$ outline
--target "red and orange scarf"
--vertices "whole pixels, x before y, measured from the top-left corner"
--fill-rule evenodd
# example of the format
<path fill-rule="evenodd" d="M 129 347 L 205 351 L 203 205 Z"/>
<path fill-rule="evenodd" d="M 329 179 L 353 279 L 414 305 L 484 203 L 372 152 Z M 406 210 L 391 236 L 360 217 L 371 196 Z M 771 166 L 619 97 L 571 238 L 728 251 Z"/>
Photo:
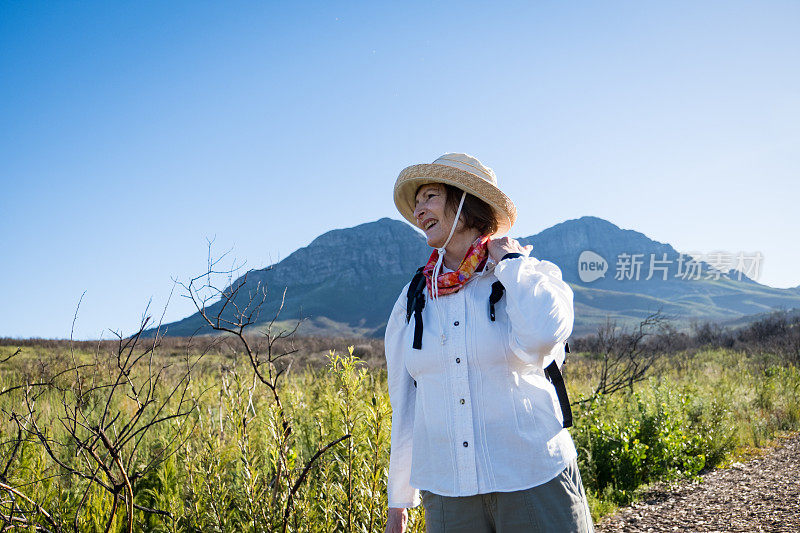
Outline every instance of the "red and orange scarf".
<path fill-rule="evenodd" d="M 488 247 L 489 235 L 479 237 L 471 245 L 457 270 L 452 272 L 442 273 L 437 277 L 437 297 L 458 292 L 476 272 L 485 266 L 488 255 Z M 433 297 L 432 276 L 438 257 L 438 250 L 434 250 L 422 271 L 425 276 L 429 296 Z"/>

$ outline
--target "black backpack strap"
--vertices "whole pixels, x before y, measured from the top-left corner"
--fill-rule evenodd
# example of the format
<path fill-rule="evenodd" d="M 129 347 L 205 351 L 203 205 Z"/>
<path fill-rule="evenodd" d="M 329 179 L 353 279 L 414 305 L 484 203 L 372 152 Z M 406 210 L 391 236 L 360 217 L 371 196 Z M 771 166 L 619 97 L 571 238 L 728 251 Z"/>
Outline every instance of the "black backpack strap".
<path fill-rule="evenodd" d="M 490 317 L 491 321 L 495 321 L 495 304 L 499 302 L 502 297 L 504 293 L 504 287 L 500 281 L 497 281 L 492 284 L 491 289 L 491 293 L 489 299 L 489 305 Z"/>
<path fill-rule="evenodd" d="M 407 294 L 407 323 L 409 322 L 412 314 L 414 315 L 415 321 L 413 348 L 420 350 L 423 330 L 422 311 L 425 305 L 425 299 L 424 290 L 426 287 L 426 280 L 422 271 L 424 267 L 420 267 L 412 279 Z"/>
<path fill-rule="evenodd" d="M 414 309 L 416 299 L 417 299 L 420 288 L 419 286 L 421 281 L 424 280 L 424 275 L 422 272 L 423 267 L 418 268 L 409 285 L 407 292 L 407 306 L 406 321 L 409 322 Z"/>
<path fill-rule="evenodd" d="M 556 361 L 552 361 L 545 369 L 545 374 L 547 378 L 554 386 L 559 402 L 562 413 L 563 421 L 563 427 L 566 428 L 573 426 L 573 416 L 563 377 Z M 565 344 L 565 351 L 569 353 L 568 345 Z"/>

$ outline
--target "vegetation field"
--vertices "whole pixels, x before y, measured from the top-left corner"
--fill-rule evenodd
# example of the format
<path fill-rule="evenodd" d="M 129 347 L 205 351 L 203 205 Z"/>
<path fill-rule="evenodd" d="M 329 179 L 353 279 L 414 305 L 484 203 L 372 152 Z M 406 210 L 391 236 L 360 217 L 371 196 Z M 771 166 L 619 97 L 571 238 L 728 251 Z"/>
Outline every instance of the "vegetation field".
<path fill-rule="evenodd" d="M 95 344 L 40 341 L 0 341 L 0 522 L 2 530 L 137 531 L 383 531 L 386 512 L 386 484 L 391 416 L 381 342 L 357 340 L 349 351 L 342 339 L 298 339 L 292 350 L 287 339 L 246 350 L 234 339 L 182 344 L 135 338 Z M 599 376 L 608 371 L 608 356 L 587 351 L 571 354 L 564 371 L 576 419 L 571 431 L 579 451 L 579 463 L 595 519 L 636 497 L 638 491 L 653 481 L 692 477 L 754 447 L 763 446 L 778 433 L 800 428 L 800 371 L 782 356 L 720 347 L 655 354 L 644 374 L 598 394 Z M 411 510 L 410 531 L 424 531 L 422 507 Z"/>

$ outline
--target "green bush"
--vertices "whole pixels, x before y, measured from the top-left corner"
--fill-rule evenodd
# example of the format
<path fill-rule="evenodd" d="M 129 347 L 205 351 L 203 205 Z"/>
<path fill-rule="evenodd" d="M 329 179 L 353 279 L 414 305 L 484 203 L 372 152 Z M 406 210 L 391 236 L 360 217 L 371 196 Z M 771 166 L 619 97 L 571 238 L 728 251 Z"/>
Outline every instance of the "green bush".
<path fill-rule="evenodd" d="M 625 505 L 636 498 L 640 488 L 654 482 L 696 477 L 701 471 L 721 465 L 735 450 L 761 445 L 781 431 L 794 431 L 800 427 L 800 376 L 796 367 L 771 364 L 765 367 L 760 360 L 741 360 L 741 354 L 716 351 L 684 360 L 668 360 L 660 367 L 658 376 L 637 385 L 634 390 L 608 397 L 583 397 L 576 414 L 576 425 L 573 432 L 586 487 L 599 508 L 603 501 Z"/>
<path fill-rule="evenodd" d="M 577 447 L 584 452 L 582 469 L 588 472 L 589 490 L 608 494 L 607 487 L 613 489 L 610 493 L 615 503 L 627 503 L 638 487 L 652 481 L 694 476 L 704 468 L 715 444 L 709 434 L 709 428 L 702 419 L 690 420 L 689 398 L 665 385 L 656 385 L 651 390 L 651 397 L 639 392 L 626 396 L 598 399 L 581 412 L 574 436 Z"/>

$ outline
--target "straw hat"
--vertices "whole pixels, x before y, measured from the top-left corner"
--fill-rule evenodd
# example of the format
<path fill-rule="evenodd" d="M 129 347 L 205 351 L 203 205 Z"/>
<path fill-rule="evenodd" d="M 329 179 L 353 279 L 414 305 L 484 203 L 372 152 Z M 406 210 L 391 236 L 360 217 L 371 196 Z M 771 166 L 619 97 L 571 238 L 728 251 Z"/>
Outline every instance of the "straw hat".
<path fill-rule="evenodd" d="M 476 158 L 462 153 L 450 153 L 442 155 L 431 164 L 419 164 L 410 166 L 402 170 L 394 186 L 394 201 L 399 211 L 412 225 L 417 226 L 414 214 L 416 192 L 420 186 L 432 183 L 450 184 L 486 202 L 494 211 L 498 224 L 497 234 L 501 235 L 509 231 L 516 218 L 516 208 L 512 202 L 497 186 L 497 179 L 492 169 L 485 166 Z"/>

